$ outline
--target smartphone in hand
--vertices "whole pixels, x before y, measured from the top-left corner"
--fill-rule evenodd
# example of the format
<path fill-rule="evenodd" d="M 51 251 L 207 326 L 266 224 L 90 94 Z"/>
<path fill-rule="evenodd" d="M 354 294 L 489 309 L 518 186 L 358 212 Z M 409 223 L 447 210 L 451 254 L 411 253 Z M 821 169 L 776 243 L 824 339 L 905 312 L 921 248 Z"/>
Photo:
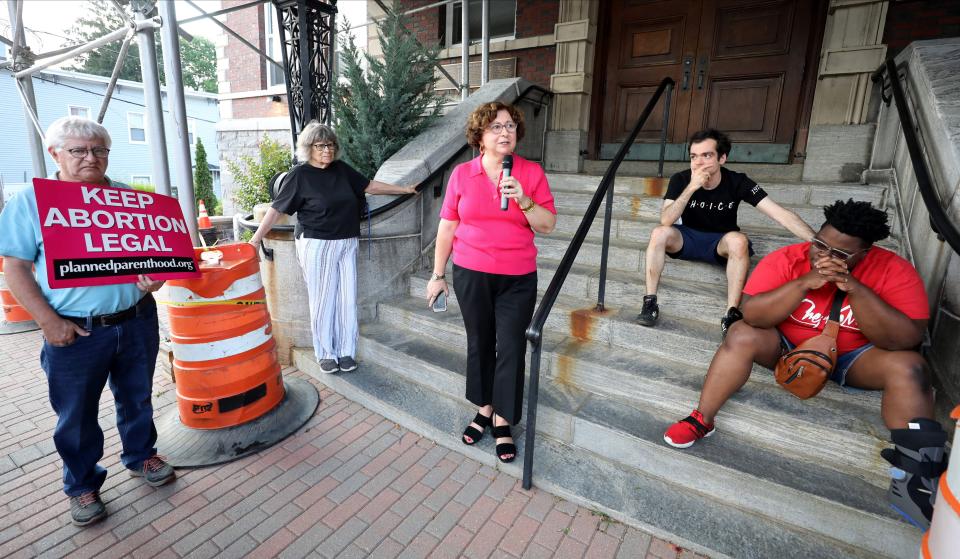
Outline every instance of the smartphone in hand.
<path fill-rule="evenodd" d="M 434 312 L 443 312 L 447 310 L 447 299 L 446 292 L 440 291 L 434 299 L 431 307 Z"/>

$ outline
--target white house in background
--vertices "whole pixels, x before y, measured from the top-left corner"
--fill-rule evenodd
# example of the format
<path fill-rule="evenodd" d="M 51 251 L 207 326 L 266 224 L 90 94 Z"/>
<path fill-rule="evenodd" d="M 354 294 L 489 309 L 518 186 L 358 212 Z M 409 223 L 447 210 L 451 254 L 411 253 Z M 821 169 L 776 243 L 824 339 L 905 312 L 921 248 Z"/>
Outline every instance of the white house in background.
<path fill-rule="evenodd" d="M 150 124 L 144 104 L 143 85 L 139 82 L 119 80 L 103 121 L 113 140 L 108 175 L 117 180 L 129 183 L 153 184 L 154 176 L 148 130 Z M 46 70 L 34 76 L 33 82 L 40 124 L 44 129 L 57 118 L 73 115 L 96 119 L 109 82 L 108 78 L 70 71 Z M 4 196 L 8 198 L 33 178 L 33 170 L 27 137 L 27 125 L 15 82 L 9 70 L 0 70 L 0 120 L 3 124 L 3 137 L 0 143 L 0 180 L 4 185 Z M 214 179 L 214 190 L 220 197 L 219 162 L 215 130 L 219 115 L 217 95 L 186 90 L 185 99 L 192 159 L 195 155 L 195 142 L 199 138 L 203 143 Z M 169 112 L 165 107 L 165 127 L 167 131 L 168 153 L 172 153 L 173 143 L 176 137 Z M 52 172 L 57 168 L 47 154 L 47 171 Z M 6 51 L 0 43 L 0 60 L 6 57 Z M 163 104 L 167 104 L 166 92 L 162 91 Z M 176 179 L 171 168 L 171 181 Z"/>

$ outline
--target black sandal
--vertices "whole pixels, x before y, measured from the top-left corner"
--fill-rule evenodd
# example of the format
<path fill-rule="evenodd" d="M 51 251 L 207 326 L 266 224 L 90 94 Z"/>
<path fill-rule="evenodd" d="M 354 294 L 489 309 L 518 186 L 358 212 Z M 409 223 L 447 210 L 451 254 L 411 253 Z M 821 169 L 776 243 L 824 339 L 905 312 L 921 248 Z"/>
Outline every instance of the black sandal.
<path fill-rule="evenodd" d="M 471 425 L 468 425 L 462 436 L 462 442 L 467 445 L 474 445 L 482 439 L 486 428 L 490 426 L 492 422 L 492 417 L 485 416 L 478 412 L 472 422 L 480 426 L 482 430 L 478 430 Z M 473 442 L 467 442 L 466 437 L 470 437 Z"/>
<path fill-rule="evenodd" d="M 510 463 L 516 458 L 517 452 L 516 444 L 512 443 L 500 443 L 496 444 L 496 454 L 501 463 Z M 508 437 L 512 438 L 512 434 L 509 425 L 503 425 L 501 426 L 494 426 L 492 431 L 494 438 L 504 438 Z M 513 455 L 509 458 L 504 458 L 504 455 Z"/>

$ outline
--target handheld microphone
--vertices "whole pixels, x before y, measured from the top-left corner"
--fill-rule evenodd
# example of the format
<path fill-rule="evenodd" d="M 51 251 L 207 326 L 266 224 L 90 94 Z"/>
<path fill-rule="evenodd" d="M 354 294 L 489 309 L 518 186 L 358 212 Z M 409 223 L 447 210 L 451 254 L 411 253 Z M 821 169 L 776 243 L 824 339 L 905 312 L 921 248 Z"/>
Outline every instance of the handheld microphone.
<path fill-rule="evenodd" d="M 502 176 L 507 177 L 511 176 L 512 167 L 513 163 L 513 159 L 512 155 L 506 155 L 503 160 L 502 165 Z M 505 194 L 501 194 L 501 204 L 500 209 L 503 211 L 507 211 L 509 203 L 509 200 Z"/>

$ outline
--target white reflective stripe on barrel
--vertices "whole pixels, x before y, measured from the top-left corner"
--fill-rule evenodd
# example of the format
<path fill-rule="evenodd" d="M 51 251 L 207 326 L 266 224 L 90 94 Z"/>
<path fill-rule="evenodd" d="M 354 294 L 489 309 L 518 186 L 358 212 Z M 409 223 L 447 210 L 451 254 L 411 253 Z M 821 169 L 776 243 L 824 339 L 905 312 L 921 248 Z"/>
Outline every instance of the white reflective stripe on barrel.
<path fill-rule="evenodd" d="M 178 303 L 202 300 L 203 301 L 216 301 L 237 299 L 251 294 L 262 288 L 262 283 L 259 271 L 246 277 L 238 279 L 226 289 L 224 293 L 218 296 L 206 298 L 184 287 L 169 285 L 167 287 L 169 300 L 174 303 Z"/>
<path fill-rule="evenodd" d="M 268 325 L 242 335 L 213 342 L 190 344 L 171 342 L 172 349 L 176 360 L 186 362 L 208 361 L 233 356 L 256 348 L 268 342 L 273 337 L 268 333 L 269 325 Z"/>

